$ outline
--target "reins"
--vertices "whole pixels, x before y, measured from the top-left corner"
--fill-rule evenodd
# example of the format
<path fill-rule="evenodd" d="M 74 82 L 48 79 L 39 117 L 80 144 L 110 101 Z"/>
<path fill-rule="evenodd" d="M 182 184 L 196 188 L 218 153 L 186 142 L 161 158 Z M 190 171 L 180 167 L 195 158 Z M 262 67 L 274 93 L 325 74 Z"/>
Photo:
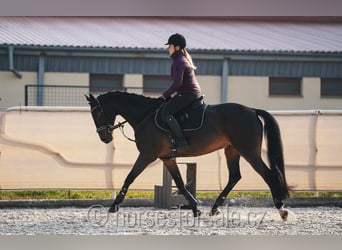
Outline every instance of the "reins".
<path fill-rule="evenodd" d="M 128 122 L 126 120 L 122 122 L 120 122 L 117 124 L 113 126 L 111 125 L 109 129 L 111 131 L 115 130 L 115 129 L 119 128 L 121 132 L 125 138 L 132 142 L 137 142 L 133 139 L 132 139 L 125 134 L 124 129 L 124 124 Z"/>
<path fill-rule="evenodd" d="M 112 126 L 114 125 L 109 125 L 109 130 L 112 131 L 118 128 L 123 128 L 125 123 L 127 123 L 126 119 L 125 121 L 121 122 L 120 122 L 116 125 Z"/>
<path fill-rule="evenodd" d="M 124 129 L 124 124 L 127 123 L 127 120 L 126 120 L 122 122 L 120 122 L 116 125 L 115 126 L 111 125 L 109 125 L 109 130 L 112 131 L 118 128 L 120 128 L 121 133 L 122 133 L 125 138 L 132 142 L 137 142 L 133 139 L 132 139 L 125 134 Z M 145 117 L 146 118 L 142 120 L 144 120 L 150 117 L 152 115 L 147 115 L 149 116 Z"/>

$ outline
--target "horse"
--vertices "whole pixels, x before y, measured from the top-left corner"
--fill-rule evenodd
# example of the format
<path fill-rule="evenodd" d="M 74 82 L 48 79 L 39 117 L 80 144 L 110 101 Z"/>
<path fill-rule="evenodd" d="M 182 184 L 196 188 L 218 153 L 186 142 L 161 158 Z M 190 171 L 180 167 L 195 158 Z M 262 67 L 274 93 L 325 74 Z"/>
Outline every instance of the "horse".
<path fill-rule="evenodd" d="M 239 161 L 242 156 L 265 181 L 271 191 L 273 202 L 283 220 L 287 220 L 288 212 L 283 207 L 283 201 L 289 197 L 289 188 L 286 182 L 281 135 L 278 123 L 272 115 L 265 110 L 252 108 L 236 103 L 222 103 L 224 104 L 209 105 L 206 109 L 202 126 L 198 130 L 183 132 L 190 145 L 177 149 L 177 157 L 190 157 L 204 155 L 220 149 L 224 149 L 229 175 L 227 184 L 215 201 L 210 212 L 211 217 L 220 213 L 219 207 L 223 206 L 228 194 L 241 178 Z M 176 157 L 172 157 L 174 152 L 170 144 L 170 134 L 157 126 L 154 118 L 156 111 L 165 101 L 161 98 L 153 98 L 142 95 L 118 91 L 103 93 L 96 98 L 91 94 L 85 96 L 90 106 L 91 114 L 101 141 L 109 144 L 113 139 L 112 133 L 114 129 L 121 127 L 127 122 L 133 128 L 136 146 L 139 154 L 132 168 L 127 176 L 121 189 L 108 212 L 113 213 L 119 211 L 119 205 L 124 199 L 129 187 L 133 182 L 146 167 L 157 159 L 161 159 L 172 177 L 179 191 L 188 201 L 194 217 L 200 216 L 201 212 L 197 207 L 199 202 L 189 191 L 185 185 L 176 162 Z M 267 143 L 267 154 L 270 167 L 266 165 L 261 156 L 263 132 Z M 116 115 L 120 115 L 126 120 L 114 126 Z"/>

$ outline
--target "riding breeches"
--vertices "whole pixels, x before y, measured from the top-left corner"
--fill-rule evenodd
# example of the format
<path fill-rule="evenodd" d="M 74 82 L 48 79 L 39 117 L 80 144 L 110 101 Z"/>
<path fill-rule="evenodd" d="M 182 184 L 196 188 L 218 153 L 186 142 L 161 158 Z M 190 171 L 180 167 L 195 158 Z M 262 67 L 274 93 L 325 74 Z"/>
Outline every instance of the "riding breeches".
<path fill-rule="evenodd" d="M 165 103 L 161 111 L 161 117 L 164 122 L 168 119 L 169 115 L 176 116 L 174 115 L 183 109 L 188 106 L 198 98 L 202 95 L 198 93 L 179 93 Z"/>

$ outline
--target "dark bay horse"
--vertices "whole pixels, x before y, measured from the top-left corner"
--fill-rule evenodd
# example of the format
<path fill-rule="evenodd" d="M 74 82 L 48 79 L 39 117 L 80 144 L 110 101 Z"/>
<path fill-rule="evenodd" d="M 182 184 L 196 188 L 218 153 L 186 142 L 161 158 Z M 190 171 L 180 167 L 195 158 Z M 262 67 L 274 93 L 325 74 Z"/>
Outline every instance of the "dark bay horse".
<path fill-rule="evenodd" d="M 227 103 L 215 105 L 209 105 L 206 111 L 203 125 L 199 130 L 186 132 L 185 136 L 189 142 L 189 146 L 177 149 L 177 156 L 186 157 L 203 155 L 223 148 L 229 171 L 229 178 L 227 184 L 216 200 L 209 215 L 215 215 L 219 213 L 219 206 L 223 206 L 227 195 L 241 178 L 239 162 L 241 156 L 247 161 L 264 180 L 270 188 L 275 206 L 278 210 L 282 219 L 286 220 L 288 213 L 283 208 L 283 202 L 289 195 L 288 187 L 286 182 L 281 137 L 279 127 L 272 115 L 263 110 L 250 108 L 236 103 Z M 139 151 L 139 155 L 131 170 L 126 178 L 120 191 L 108 212 L 116 212 L 124 198 L 130 185 L 141 172 L 151 163 L 160 158 L 170 173 L 178 189 L 188 201 L 195 217 L 201 215 L 197 207 L 198 202 L 186 188 L 174 157 L 170 157 L 171 151 L 169 133 L 162 130 L 156 126 L 154 119 L 155 110 L 164 102 L 159 98 L 151 98 L 140 95 L 117 91 L 103 94 L 96 98 L 92 95 L 86 96 L 91 108 L 91 112 L 100 138 L 105 144 L 113 141 L 112 132 L 122 124 L 114 125 L 116 116 L 121 115 L 133 127 L 136 145 Z M 261 157 L 261 149 L 264 130 L 267 141 L 268 160 L 270 167 L 265 164 Z M 263 118 L 263 124 L 259 118 Z"/>

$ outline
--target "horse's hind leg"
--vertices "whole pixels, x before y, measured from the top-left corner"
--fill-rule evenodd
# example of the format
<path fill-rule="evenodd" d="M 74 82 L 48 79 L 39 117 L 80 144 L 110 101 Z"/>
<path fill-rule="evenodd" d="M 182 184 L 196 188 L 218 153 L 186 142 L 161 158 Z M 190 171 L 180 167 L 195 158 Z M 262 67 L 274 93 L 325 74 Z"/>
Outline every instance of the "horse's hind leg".
<path fill-rule="evenodd" d="M 261 177 L 262 177 L 270 189 L 275 207 L 277 208 L 280 215 L 283 220 L 287 220 L 288 213 L 287 210 L 283 209 L 283 202 L 279 193 L 279 184 L 274 176 L 271 169 L 269 169 L 262 159 L 260 158 L 262 157 L 255 157 L 255 159 L 253 160 L 247 159 L 247 160 Z"/>
<path fill-rule="evenodd" d="M 228 194 L 233 188 L 236 184 L 241 178 L 239 162 L 240 158 L 240 154 L 231 146 L 228 146 L 225 150 L 225 154 L 227 162 L 229 173 L 229 178 L 228 183 L 216 200 L 211 210 L 210 215 L 211 216 L 219 214 L 219 206 L 223 206 L 225 200 Z"/>
<path fill-rule="evenodd" d="M 184 184 L 184 182 L 181 176 L 181 174 L 177 165 L 176 160 L 170 160 L 164 160 L 164 163 L 169 172 L 174 180 L 177 187 L 181 194 L 185 195 L 184 196 L 188 201 L 190 206 L 191 206 L 194 216 L 195 217 L 196 217 L 200 216 L 201 212 L 197 209 L 197 201 L 190 192 L 186 188 Z"/>

